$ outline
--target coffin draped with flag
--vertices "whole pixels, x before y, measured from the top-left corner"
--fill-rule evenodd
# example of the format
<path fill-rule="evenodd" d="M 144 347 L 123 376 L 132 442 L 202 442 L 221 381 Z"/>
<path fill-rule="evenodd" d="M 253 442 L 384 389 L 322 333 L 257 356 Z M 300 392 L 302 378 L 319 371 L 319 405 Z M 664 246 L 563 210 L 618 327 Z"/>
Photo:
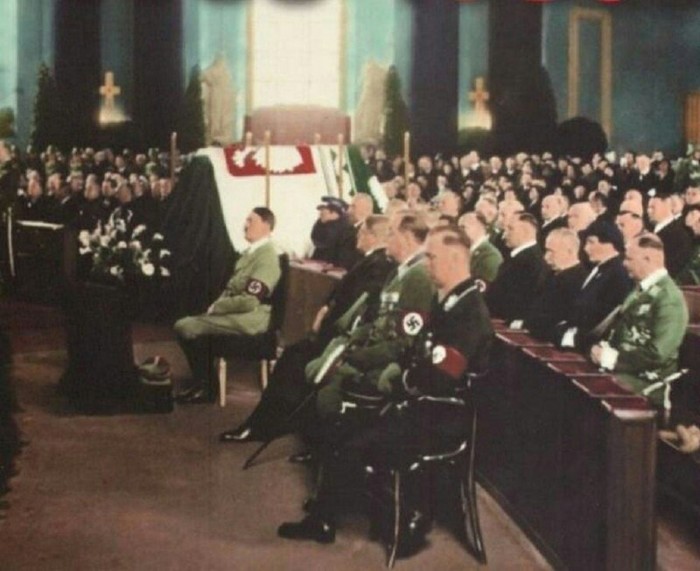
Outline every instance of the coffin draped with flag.
<path fill-rule="evenodd" d="M 201 149 L 182 171 L 167 208 L 162 229 L 173 255 L 170 280 L 166 294 L 172 318 L 203 311 L 220 292 L 232 270 L 236 254 L 247 247 L 244 237 L 244 219 L 255 206 L 265 206 L 265 147 L 233 145 L 225 148 L 212 147 Z M 270 183 L 269 206 L 276 215 L 277 224 L 272 237 L 280 248 L 302 258 L 310 248 L 310 231 L 317 217 L 316 207 L 324 195 L 339 196 L 338 177 L 340 166 L 338 147 L 320 145 L 270 146 Z M 350 145 L 345 147 L 342 164 L 343 195 L 346 199 L 358 192 L 371 193 L 377 209 L 383 209 L 386 200 L 380 185 L 364 163 L 357 147 Z"/>

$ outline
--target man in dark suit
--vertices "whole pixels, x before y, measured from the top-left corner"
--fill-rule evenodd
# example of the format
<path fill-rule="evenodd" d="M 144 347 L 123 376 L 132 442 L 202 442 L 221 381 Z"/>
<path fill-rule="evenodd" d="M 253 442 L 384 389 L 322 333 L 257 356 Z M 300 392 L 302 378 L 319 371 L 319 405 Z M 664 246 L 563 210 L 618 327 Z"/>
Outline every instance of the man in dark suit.
<path fill-rule="evenodd" d="M 579 293 L 574 299 L 571 318 L 557 326 L 558 343 L 563 347 L 586 348 L 604 333 L 606 319 L 622 302 L 631 289 L 633 284 L 622 264 L 621 253 L 624 249 L 623 237 L 616 226 L 604 221 L 595 221 L 583 232 L 584 250 L 590 261 L 594 266 L 586 278 Z"/>
<path fill-rule="evenodd" d="M 509 321 L 523 319 L 527 314 L 531 304 L 543 285 L 547 275 L 548 269 L 536 240 L 538 229 L 536 219 L 529 213 L 519 213 L 512 216 L 506 226 L 504 236 L 506 244 L 511 250 L 500 267 L 496 278 L 486 291 L 486 301 L 492 315 Z"/>
<path fill-rule="evenodd" d="M 564 197 L 557 195 L 550 195 L 543 198 L 541 205 L 541 209 L 542 225 L 540 229 L 539 239 L 538 241 L 541 246 L 545 245 L 548 234 L 552 231 L 558 228 L 563 228 L 567 227 L 567 205 Z"/>
<path fill-rule="evenodd" d="M 386 396 L 387 405 L 383 412 L 370 419 L 359 415 L 339 414 L 332 428 L 325 432 L 320 450 L 320 468 L 316 496 L 313 502 L 307 502 L 308 514 L 302 521 L 283 523 L 278 530 L 278 535 L 287 539 L 315 541 L 328 544 L 335 540 L 335 513 L 343 495 L 356 500 L 356 488 L 345 482 L 363 482 L 363 466 L 400 465 L 419 454 L 428 454 L 456 448 L 468 432 L 469 417 L 455 401 L 463 397 L 459 390 L 465 372 L 482 372 L 487 366 L 494 332 L 478 285 L 469 274 L 469 241 L 460 231 L 447 227 L 432 229 L 426 244 L 426 263 L 428 272 L 437 292 L 433 297 L 429 317 L 399 362 L 391 363 L 384 371 L 377 384 L 378 390 Z M 424 510 L 410 510 L 408 537 L 401 538 L 407 551 L 421 544 L 421 537 L 429 528 Z M 407 494 L 412 507 L 421 508 L 425 494 Z"/>
<path fill-rule="evenodd" d="M 654 226 L 653 231 L 663 242 L 666 267 L 671 277 L 674 278 L 686 264 L 692 252 L 692 240 L 684 226 L 683 222 L 674 218 L 670 196 L 657 194 L 649 199 L 647 210 L 650 221 Z"/>
<path fill-rule="evenodd" d="M 536 337 L 548 341 L 557 341 L 557 324 L 571 320 L 574 302 L 588 273 L 579 260 L 580 241 L 576 232 L 567 228 L 558 228 L 550 232 L 546 240 L 544 257 L 552 272 L 548 277 L 540 294 L 534 301 L 523 325 Z"/>
<path fill-rule="evenodd" d="M 386 242 L 388 231 L 388 220 L 385 216 L 368 216 L 358 231 L 357 247 L 365 256 L 343 278 L 318 312 L 309 337 L 287 348 L 278 361 L 259 404 L 250 416 L 238 427 L 221 434 L 220 439 L 224 442 L 243 442 L 264 439 L 286 430 L 283 421 L 308 392 L 309 388 L 305 382 L 304 369 L 307 363 L 321 353 L 328 343 L 337 333 L 338 321 L 363 293 L 367 294 L 368 310 L 363 317 L 371 320 L 379 301 L 379 294 L 386 279 L 397 264 L 386 256 Z"/>

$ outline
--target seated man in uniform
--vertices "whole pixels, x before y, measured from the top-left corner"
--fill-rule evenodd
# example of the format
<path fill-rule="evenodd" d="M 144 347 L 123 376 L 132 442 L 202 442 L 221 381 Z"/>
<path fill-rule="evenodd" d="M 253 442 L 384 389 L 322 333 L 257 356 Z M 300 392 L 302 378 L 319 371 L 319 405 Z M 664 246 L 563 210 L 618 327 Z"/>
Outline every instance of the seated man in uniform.
<path fill-rule="evenodd" d="M 384 413 L 370 418 L 346 414 L 340 415 L 334 429 L 327 432 L 320 448 L 322 466 L 317 495 L 314 501 L 305 503 L 309 513 L 300 523 L 283 523 L 278 530 L 280 537 L 330 543 L 335 539 L 335 514 L 337 505 L 344 494 L 356 494 L 355 490 L 342 485 L 351 478 L 362 482 L 362 466 L 401 463 L 417 454 L 453 450 L 468 432 L 468 416 L 455 400 L 461 398 L 462 379 L 466 371 L 479 372 L 486 369 L 494 331 L 479 286 L 469 273 L 470 242 L 462 232 L 453 228 L 440 227 L 432 230 L 427 240 L 426 253 L 427 270 L 436 289 L 427 323 L 418 331 L 404 331 L 403 335 L 415 334 L 415 340 L 398 360 L 404 367 L 392 362 L 381 375 L 378 386 L 390 402 Z M 427 531 L 427 525 L 417 525 L 412 528 L 418 534 Z M 416 512 L 411 520 L 414 524 L 421 519 Z M 420 544 L 420 537 L 413 537 L 408 540 Z"/>
<path fill-rule="evenodd" d="M 503 261 L 503 257 L 500 252 L 490 241 L 488 237 L 488 224 L 483 214 L 476 212 L 467 212 L 459 218 L 458 225 L 464 231 L 471 242 L 470 271 L 473 278 L 482 280 L 485 284 L 490 284 L 496 278 L 499 268 Z"/>
<path fill-rule="evenodd" d="M 217 385 L 212 372 L 213 360 L 210 349 L 210 337 L 226 335 L 255 335 L 265 332 L 269 325 L 271 309 L 269 302 L 271 294 L 281 275 L 278 255 L 270 237 L 275 225 L 275 217 L 272 211 L 264 207 L 255 207 L 245 221 L 245 239 L 250 245 L 242 254 L 236 263 L 233 274 L 221 295 L 210 306 L 205 314 L 186 317 L 177 321 L 174 327 L 180 344 L 187 358 L 193 376 L 191 385 L 177 395 L 178 402 L 186 404 L 215 401 Z"/>
<path fill-rule="evenodd" d="M 314 248 L 311 258 L 315 260 L 323 261 L 348 270 L 362 257 L 356 248 L 356 230 L 346 214 L 347 204 L 341 199 L 330 196 L 325 196 L 317 207 L 319 216 L 311 231 L 311 238 Z"/>
<path fill-rule="evenodd" d="M 590 354 L 592 361 L 603 368 L 612 371 L 619 380 L 634 391 L 649 397 L 655 404 L 660 405 L 664 400 L 664 389 L 668 386 L 663 381 L 678 370 L 679 349 L 688 324 L 688 310 L 682 293 L 670 277 L 665 267 L 664 245 L 660 238 L 654 235 L 646 235 L 633 240 L 627 247 L 624 264 L 629 274 L 638 286 L 625 300 L 606 340 L 592 346 Z"/>
<path fill-rule="evenodd" d="M 371 215 L 362 222 L 358 231 L 357 247 L 365 256 L 343 277 L 316 316 L 311 334 L 306 338 L 286 348 L 276 365 L 260 401 L 249 418 L 236 428 L 223 432 L 220 436 L 220 441 L 230 443 L 263 440 L 294 429 L 296 419 L 285 421 L 290 413 L 303 401 L 310 389 L 305 380 L 304 369 L 308 361 L 318 356 L 334 336 L 346 326 L 341 318 L 353 305 L 360 296 L 365 294 L 368 310 L 363 314 L 363 319 L 371 319 L 379 303 L 380 291 L 388 275 L 397 265 L 386 254 L 386 244 L 388 229 L 388 217 Z"/>
<path fill-rule="evenodd" d="M 322 419 L 339 412 L 341 404 L 341 385 L 346 380 L 362 376 L 377 379 L 382 370 L 390 363 L 396 361 L 412 338 L 406 331 L 412 322 L 409 317 L 419 315 L 418 319 L 424 319 L 429 310 L 433 289 L 423 262 L 423 245 L 428 229 L 423 216 L 410 212 L 398 213 L 391 220 L 386 252 L 399 264 L 395 275 L 382 290 L 380 299 L 381 305 L 376 318 L 355 328 L 347 334 L 341 335 L 332 340 L 322 355 L 308 364 L 306 368 L 307 380 L 312 383 L 318 382 L 323 370 L 332 359 L 332 354 L 341 355 L 342 362 L 331 369 L 323 386 L 317 396 L 317 412 Z"/>

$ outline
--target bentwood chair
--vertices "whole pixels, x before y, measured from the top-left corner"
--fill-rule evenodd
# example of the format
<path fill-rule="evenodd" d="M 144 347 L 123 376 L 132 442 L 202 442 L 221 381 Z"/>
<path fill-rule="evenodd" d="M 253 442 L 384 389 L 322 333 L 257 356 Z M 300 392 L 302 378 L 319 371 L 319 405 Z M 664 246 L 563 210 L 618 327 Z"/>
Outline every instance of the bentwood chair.
<path fill-rule="evenodd" d="M 247 336 L 219 336 L 211 338 L 212 346 L 212 352 L 218 360 L 217 367 L 219 386 L 219 403 L 222 408 L 226 405 L 227 383 L 227 359 L 242 359 L 250 361 L 260 361 L 260 379 L 263 390 L 267 385 L 267 381 L 278 355 L 280 334 L 284 319 L 289 278 L 289 256 L 283 253 L 279 257 L 281 276 L 270 297 L 271 309 L 270 323 L 266 332 L 257 335 Z"/>
<path fill-rule="evenodd" d="M 479 521 L 474 472 L 477 416 L 472 396 L 472 383 L 487 374 L 468 373 L 463 379 L 462 385 L 454 396 L 438 399 L 442 404 L 459 407 L 465 411 L 467 431 L 457 445 L 440 451 L 433 451 L 429 454 L 419 454 L 398 466 L 365 466 L 367 474 L 385 474 L 389 480 L 386 490 L 390 495 L 393 524 L 387 549 L 387 568 L 393 568 L 397 555 L 401 538 L 405 535 L 407 522 L 404 512 L 406 508 L 405 492 L 407 478 L 415 477 L 421 472 L 432 469 L 441 468 L 448 470 L 457 482 L 460 502 L 460 530 L 469 550 L 481 564 L 486 564 L 486 554 Z M 433 397 L 419 397 L 424 399 Z"/>

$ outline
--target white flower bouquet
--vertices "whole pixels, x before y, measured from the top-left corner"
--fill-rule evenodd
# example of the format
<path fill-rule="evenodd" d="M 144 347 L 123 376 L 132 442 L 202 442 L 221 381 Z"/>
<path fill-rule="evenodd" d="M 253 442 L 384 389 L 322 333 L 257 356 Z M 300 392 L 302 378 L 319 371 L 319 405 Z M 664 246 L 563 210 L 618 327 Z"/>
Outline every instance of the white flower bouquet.
<path fill-rule="evenodd" d="M 121 219 L 113 225 L 99 223 L 93 232 L 82 230 L 78 237 L 80 255 L 90 259 L 90 276 L 101 280 L 124 283 L 131 278 L 139 279 L 144 278 L 167 277 L 171 274 L 166 266 L 170 252 L 163 247 L 163 236 L 158 233 L 150 235 L 145 225 L 136 226 L 131 232 Z"/>

